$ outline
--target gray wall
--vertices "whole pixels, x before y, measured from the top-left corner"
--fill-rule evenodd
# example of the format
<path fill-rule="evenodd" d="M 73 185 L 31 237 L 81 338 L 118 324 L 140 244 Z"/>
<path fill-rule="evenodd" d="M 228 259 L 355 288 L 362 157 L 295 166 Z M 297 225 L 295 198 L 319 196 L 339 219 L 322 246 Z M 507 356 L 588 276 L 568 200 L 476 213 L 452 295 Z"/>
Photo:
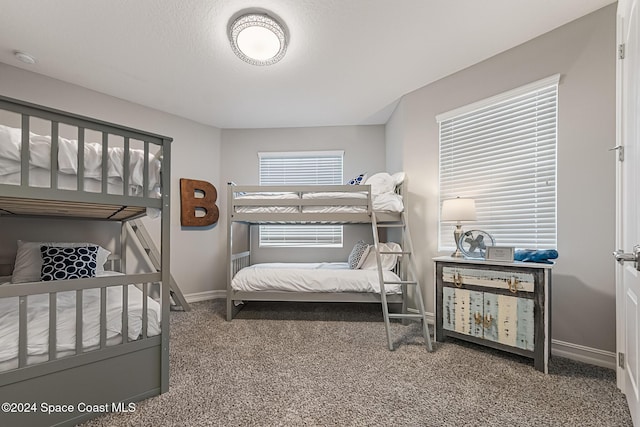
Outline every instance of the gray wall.
<path fill-rule="evenodd" d="M 353 126 L 259 129 L 222 129 L 222 170 L 223 182 L 233 181 L 238 184 L 255 185 L 259 184 L 259 170 L 258 151 L 303 151 L 326 150 L 344 150 L 344 172 L 345 180 L 363 172 L 368 172 L 369 176 L 377 172 L 385 171 L 385 131 L 383 125 Z M 289 261 L 293 262 L 316 261 L 345 261 L 355 242 L 360 239 L 372 242 L 371 228 L 364 225 L 344 227 L 344 247 L 340 249 L 278 248 L 261 249 L 257 247 L 257 227 L 252 227 L 252 263 L 263 262 Z"/>
<path fill-rule="evenodd" d="M 435 119 L 436 115 L 558 73 L 562 75 L 559 88 L 558 169 L 558 249 L 560 257 L 553 271 L 552 300 L 552 339 L 608 351 L 615 352 L 615 298 L 614 267 L 611 252 L 614 248 L 615 214 L 615 154 L 606 151 L 615 143 L 615 44 L 616 24 L 615 5 L 611 5 L 519 46 L 406 95 L 386 126 L 387 152 L 402 152 L 402 165 L 395 158 L 389 157 L 388 169 L 404 168 L 410 179 L 410 219 L 416 250 L 421 260 L 421 276 L 428 289 L 427 300 L 429 309 L 433 312 L 433 256 L 448 254 L 437 252 L 438 184 L 438 126 Z"/>
<path fill-rule="evenodd" d="M 208 229 L 181 229 L 180 222 L 179 178 L 207 180 L 219 189 L 224 189 L 219 180 L 221 142 L 219 129 L 204 125 L 60 81 L 0 63 L 0 94 L 11 97 L 168 136 L 175 138 L 172 144 L 171 249 L 172 273 L 185 295 L 225 288 L 226 229 L 224 215 L 216 226 Z M 86 239 L 115 248 L 114 225 L 102 222 L 80 223 L 63 220 L 27 220 L 3 219 L 0 227 L 8 232 L 0 235 L 0 259 L 7 259 L 15 254 L 15 239 L 35 239 L 40 236 L 61 241 L 79 240 L 85 236 L 82 230 L 86 231 Z M 145 222 L 155 238 L 159 237 L 160 220 L 150 220 Z"/>

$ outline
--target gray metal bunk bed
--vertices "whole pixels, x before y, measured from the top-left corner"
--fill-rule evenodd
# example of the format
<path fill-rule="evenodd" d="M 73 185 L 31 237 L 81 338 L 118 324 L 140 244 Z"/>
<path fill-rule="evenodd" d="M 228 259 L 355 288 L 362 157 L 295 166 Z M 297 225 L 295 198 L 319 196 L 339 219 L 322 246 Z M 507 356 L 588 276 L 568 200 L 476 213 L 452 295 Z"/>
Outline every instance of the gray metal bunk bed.
<path fill-rule="evenodd" d="M 227 300 L 227 320 L 233 320 L 236 303 L 251 301 L 345 302 L 366 302 L 381 303 L 384 317 L 389 349 L 394 350 L 389 324 L 390 318 L 422 320 L 424 337 L 428 350 L 432 349 L 420 286 L 416 278 L 411 240 L 404 208 L 393 211 L 375 210 L 371 185 L 358 185 L 254 186 L 229 183 L 227 195 L 228 255 Z M 371 224 L 377 265 L 379 292 L 341 292 L 261 290 L 257 291 L 236 290 L 232 287 L 233 279 L 240 270 L 251 265 L 250 240 L 251 233 L 247 231 L 239 232 L 238 225 L 243 224 L 248 228 L 255 224 Z M 400 259 L 392 271 L 401 279 L 389 281 L 384 276 L 381 257 L 390 253 L 380 249 L 379 230 L 398 227 L 401 232 L 400 242 L 402 250 L 394 253 Z M 417 313 L 409 313 L 407 288 L 413 285 L 416 292 Z M 406 185 L 404 180 L 395 186 L 395 194 L 402 198 L 406 193 Z M 402 313 L 390 313 L 387 306 L 391 303 L 402 303 Z M 401 294 L 389 294 L 384 290 L 392 285 L 401 285 Z M 245 235 L 249 242 L 240 242 L 243 250 L 239 251 L 233 247 L 239 243 L 236 234 Z M 276 196 L 284 193 L 287 197 Z"/>
<path fill-rule="evenodd" d="M 21 117 L 19 134 L 17 182 L 0 181 L 0 216 L 32 218 L 45 221 L 49 218 L 61 218 L 124 222 L 144 216 L 149 208 L 161 213 L 161 268 L 159 272 L 139 274 L 121 274 L 96 277 L 0 285 L 0 302 L 16 308 L 15 324 L 1 326 L 12 328 L 17 336 L 17 353 L 14 358 L 15 366 L 0 371 L 0 399 L 11 404 L 0 413 L 0 425 L 73 425 L 104 412 L 126 410 L 128 404 L 169 390 L 169 313 L 170 283 L 169 257 L 170 193 L 170 138 L 1 96 L 0 111 Z M 90 147 L 101 154 L 100 177 L 109 177 L 111 138 L 121 140 L 122 169 L 121 194 L 113 194 L 113 179 L 93 180 L 92 192 L 85 189 L 90 171 L 85 169 L 85 152 L 90 143 L 84 138 L 87 131 L 103 135 L 100 141 Z M 30 185 L 30 176 L 44 173 L 33 166 L 36 148 L 34 134 L 29 132 L 33 120 L 50 122 L 49 152 L 50 164 L 47 187 Z M 75 144 L 77 173 L 73 178 L 61 176 L 62 146 L 61 126 L 77 129 Z M 34 331 L 30 331 L 34 316 L 48 324 L 44 340 L 48 343 L 46 354 L 36 358 L 30 353 Z M 97 320 L 97 345 L 87 346 L 87 305 L 91 298 L 95 299 Z M 60 350 L 61 334 L 67 334 L 61 323 L 71 314 L 75 348 L 64 352 Z M 134 154 L 141 157 L 140 168 L 142 181 L 137 192 L 132 190 L 130 165 Z M 149 168 L 151 159 L 159 160 L 159 193 L 153 194 Z M 118 270 L 125 273 L 126 235 L 124 231 L 120 237 L 120 257 L 114 260 Z M 133 294 L 139 295 L 141 324 L 139 334 L 133 321 Z M 107 317 L 112 315 L 114 294 L 119 331 L 108 330 Z M 151 306 L 156 304 L 160 331 L 151 333 Z M 69 296 L 76 301 L 71 313 L 64 312 L 61 301 Z M 151 299 L 152 284 L 160 284 L 158 302 Z M 36 313 L 30 311 L 44 298 L 46 310 Z M 70 179 L 76 182 L 77 188 L 70 190 L 59 184 Z"/>

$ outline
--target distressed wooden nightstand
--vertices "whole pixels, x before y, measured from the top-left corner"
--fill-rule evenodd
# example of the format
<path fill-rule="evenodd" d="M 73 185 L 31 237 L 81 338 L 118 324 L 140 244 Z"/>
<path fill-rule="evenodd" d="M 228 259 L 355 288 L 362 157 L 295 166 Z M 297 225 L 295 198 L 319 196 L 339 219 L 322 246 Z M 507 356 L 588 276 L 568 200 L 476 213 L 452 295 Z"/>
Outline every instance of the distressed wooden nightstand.
<path fill-rule="evenodd" d="M 551 271 L 553 264 L 490 261 L 447 257 L 438 257 L 433 259 L 435 263 L 436 322 L 435 335 L 436 341 L 443 342 L 449 336 L 532 358 L 536 369 L 547 374 L 550 354 L 550 327 L 551 323 L 550 302 Z"/>

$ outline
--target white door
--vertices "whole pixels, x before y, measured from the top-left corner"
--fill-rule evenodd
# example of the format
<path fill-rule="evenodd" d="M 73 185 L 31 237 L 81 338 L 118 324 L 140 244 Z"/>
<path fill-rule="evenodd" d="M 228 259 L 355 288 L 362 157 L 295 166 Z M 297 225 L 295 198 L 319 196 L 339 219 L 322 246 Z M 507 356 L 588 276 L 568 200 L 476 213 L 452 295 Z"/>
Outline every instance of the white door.
<path fill-rule="evenodd" d="M 618 60 L 617 92 L 618 108 L 617 131 L 618 145 L 623 147 L 624 161 L 619 163 L 618 187 L 619 200 L 618 205 L 619 212 L 617 228 L 618 246 L 625 253 L 617 258 L 637 259 L 638 250 L 634 247 L 640 243 L 640 74 L 639 13 L 640 0 L 618 0 L 618 44 L 623 46 L 623 59 Z M 624 366 L 618 369 L 619 379 L 618 383 L 627 398 L 634 425 L 640 426 L 640 372 L 639 368 L 640 320 L 640 272 L 637 268 L 640 264 L 629 260 L 620 264 L 617 273 L 617 303 L 618 351 L 624 354 Z"/>

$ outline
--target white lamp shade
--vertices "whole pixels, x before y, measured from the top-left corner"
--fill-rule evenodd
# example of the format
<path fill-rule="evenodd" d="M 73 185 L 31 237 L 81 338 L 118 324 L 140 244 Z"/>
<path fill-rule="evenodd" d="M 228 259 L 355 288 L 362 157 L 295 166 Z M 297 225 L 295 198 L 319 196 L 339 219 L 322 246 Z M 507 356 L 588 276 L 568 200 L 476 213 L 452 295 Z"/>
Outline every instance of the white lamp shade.
<path fill-rule="evenodd" d="M 458 222 L 463 221 L 476 221 L 476 216 L 475 201 L 472 199 L 464 198 L 447 199 L 443 201 L 441 216 L 441 221 L 454 221 Z"/>

